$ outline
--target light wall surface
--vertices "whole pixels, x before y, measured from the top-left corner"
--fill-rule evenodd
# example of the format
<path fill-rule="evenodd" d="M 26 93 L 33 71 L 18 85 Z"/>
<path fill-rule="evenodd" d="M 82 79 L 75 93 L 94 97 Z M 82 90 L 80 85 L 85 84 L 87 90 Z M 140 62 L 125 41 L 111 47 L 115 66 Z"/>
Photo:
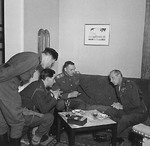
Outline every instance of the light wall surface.
<path fill-rule="evenodd" d="M 38 52 L 38 32 L 41 28 L 45 30 L 46 28 L 50 33 L 50 46 L 58 51 L 59 50 L 58 46 L 59 48 L 59 0 L 24 0 L 24 51 L 29 51 Z M 57 70 L 58 68 L 58 63 L 57 61 L 53 69 Z"/>
<path fill-rule="evenodd" d="M 50 47 L 51 47 L 55 48 L 58 52 L 59 48 L 59 39 L 59 0 L 17 0 L 9 1 L 11 0 L 6 0 L 5 3 L 5 55 L 6 61 L 12 56 L 17 53 L 24 51 L 30 51 L 37 52 L 38 48 L 38 32 L 40 28 L 49 30 L 50 34 Z M 59 69 L 58 68 L 58 62 L 57 62 L 54 67 L 55 70 Z"/>
<path fill-rule="evenodd" d="M 146 0 L 141 0 L 96 0 L 64 0 L 60 2 L 59 25 L 59 47 L 60 45 L 59 71 L 60 73 L 63 63 L 67 60 L 71 60 L 75 62 L 77 68 L 81 73 L 92 74 L 108 75 L 112 69 L 119 69 L 123 72 L 124 76 L 136 77 L 140 77 L 141 75 L 142 48 L 143 42 L 144 25 Z M 110 24 L 110 41 L 109 46 L 88 46 L 84 45 L 84 24 Z"/>
<path fill-rule="evenodd" d="M 14 1 L 8 0 L 4 0 L 4 13 L 5 35 L 5 61 L 6 61 L 11 57 L 17 53 L 23 51 L 23 10 L 23 0 L 12 0 Z"/>
<path fill-rule="evenodd" d="M 123 73 L 124 76 L 135 77 L 141 77 L 142 48 L 143 44 L 144 22 L 145 16 L 146 0 L 91 0 L 22 0 L 5 0 L 5 55 L 6 61 L 13 55 L 19 52 L 24 51 L 32 51 L 37 52 L 38 38 L 37 34 L 40 28 L 47 29 L 50 31 L 51 39 L 51 47 L 55 48 L 59 53 L 59 59 L 54 68 L 59 73 L 65 61 L 70 60 L 75 61 L 76 67 L 81 73 L 107 75 L 113 69 L 120 69 Z M 84 45 L 84 24 L 110 24 L 110 41 L 109 46 L 88 46 Z"/>

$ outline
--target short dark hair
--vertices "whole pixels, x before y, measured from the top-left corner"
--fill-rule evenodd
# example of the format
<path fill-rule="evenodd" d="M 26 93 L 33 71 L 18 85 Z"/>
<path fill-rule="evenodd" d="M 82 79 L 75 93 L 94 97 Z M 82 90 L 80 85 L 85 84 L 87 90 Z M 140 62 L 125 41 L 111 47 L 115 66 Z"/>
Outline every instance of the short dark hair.
<path fill-rule="evenodd" d="M 57 61 L 58 57 L 58 53 L 52 48 L 46 47 L 48 48 L 44 48 L 46 49 L 41 53 L 50 54 L 53 58 L 54 59 Z"/>
<path fill-rule="evenodd" d="M 41 79 L 45 80 L 47 76 L 48 77 L 52 78 L 54 76 L 55 72 L 55 71 L 49 68 L 45 68 L 47 69 L 43 69 L 40 74 L 39 79 Z"/>
<path fill-rule="evenodd" d="M 115 75 L 119 75 L 120 73 L 121 77 L 123 76 L 120 70 L 115 69 L 111 71 L 109 75 L 112 73 L 117 74 Z"/>
<path fill-rule="evenodd" d="M 64 70 L 67 66 L 72 65 L 73 65 L 75 64 L 71 61 L 66 61 L 63 66 L 62 71 L 63 72 L 65 72 L 65 70 Z"/>

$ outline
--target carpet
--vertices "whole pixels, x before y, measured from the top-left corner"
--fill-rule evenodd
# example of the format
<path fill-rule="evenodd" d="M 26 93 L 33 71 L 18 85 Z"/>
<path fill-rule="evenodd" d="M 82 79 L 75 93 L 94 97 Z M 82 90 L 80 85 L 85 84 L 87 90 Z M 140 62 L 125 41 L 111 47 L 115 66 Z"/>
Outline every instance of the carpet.
<path fill-rule="evenodd" d="M 92 136 L 90 132 L 89 134 L 87 133 L 82 133 L 84 134 L 80 134 L 76 135 L 75 142 L 75 146 L 109 146 L 110 144 L 109 140 L 108 142 L 98 142 L 94 141 Z M 61 137 L 60 142 L 57 142 L 55 138 L 46 146 L 68 146 L 68 137 L 66 133 L 67 132 L 63 132 L 61 135 Z"/>
<path fill-rule="evenodd" d="M 87 134 L 89 133 L 83 133 L 81 134 L 77 134 L 75 140 L 75 146 L 110 146 L 110 142 L 109 141 L 107 142 L 98 142 L 94 141 L 91 133 Z M 55 137 L 50 137 L 46 144 L 45 145 L 41 144 L 37 145 L 40 146 L 68 146 L 68 137 L 66 133 L 67 132 L 63 132 L 61 135 L 60 143 L 59 141 L 58 143 Z M 23 144 L 20 146 L 29 146 L 24 144 Z"/>

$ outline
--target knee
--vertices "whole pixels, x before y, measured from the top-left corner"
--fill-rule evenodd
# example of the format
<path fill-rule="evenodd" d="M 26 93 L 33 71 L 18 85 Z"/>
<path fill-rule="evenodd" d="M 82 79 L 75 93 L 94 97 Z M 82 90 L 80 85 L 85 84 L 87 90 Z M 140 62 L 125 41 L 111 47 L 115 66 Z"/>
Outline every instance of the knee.
<path fill-rule="evenodd" d="M 122 118 L 120 119 L 118 124 L 121 125 L 130 125 L 130 123 L 131 123 L 129 118 L 122 116 Z"/>
<path fill-rule="evenodd" d="M 46 122 L 50 123 L 54 121 L 54 115 L 50 113 L 46 114 L 45 113 L 44 117 L 43 117 L 45 122 L 48 123 Z"/>

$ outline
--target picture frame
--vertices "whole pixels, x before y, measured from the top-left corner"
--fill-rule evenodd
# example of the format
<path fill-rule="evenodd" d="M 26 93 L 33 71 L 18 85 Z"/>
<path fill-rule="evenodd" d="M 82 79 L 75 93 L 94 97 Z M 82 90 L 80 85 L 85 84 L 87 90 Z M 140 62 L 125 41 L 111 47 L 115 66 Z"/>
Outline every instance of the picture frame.
<path fill-rule="evenodd" d="M 103 46 L 107 46 L 109 45 L 110 33 L 110 24 L 85 24 L 84 33 L 84 45 L 92 45 Z"/>

